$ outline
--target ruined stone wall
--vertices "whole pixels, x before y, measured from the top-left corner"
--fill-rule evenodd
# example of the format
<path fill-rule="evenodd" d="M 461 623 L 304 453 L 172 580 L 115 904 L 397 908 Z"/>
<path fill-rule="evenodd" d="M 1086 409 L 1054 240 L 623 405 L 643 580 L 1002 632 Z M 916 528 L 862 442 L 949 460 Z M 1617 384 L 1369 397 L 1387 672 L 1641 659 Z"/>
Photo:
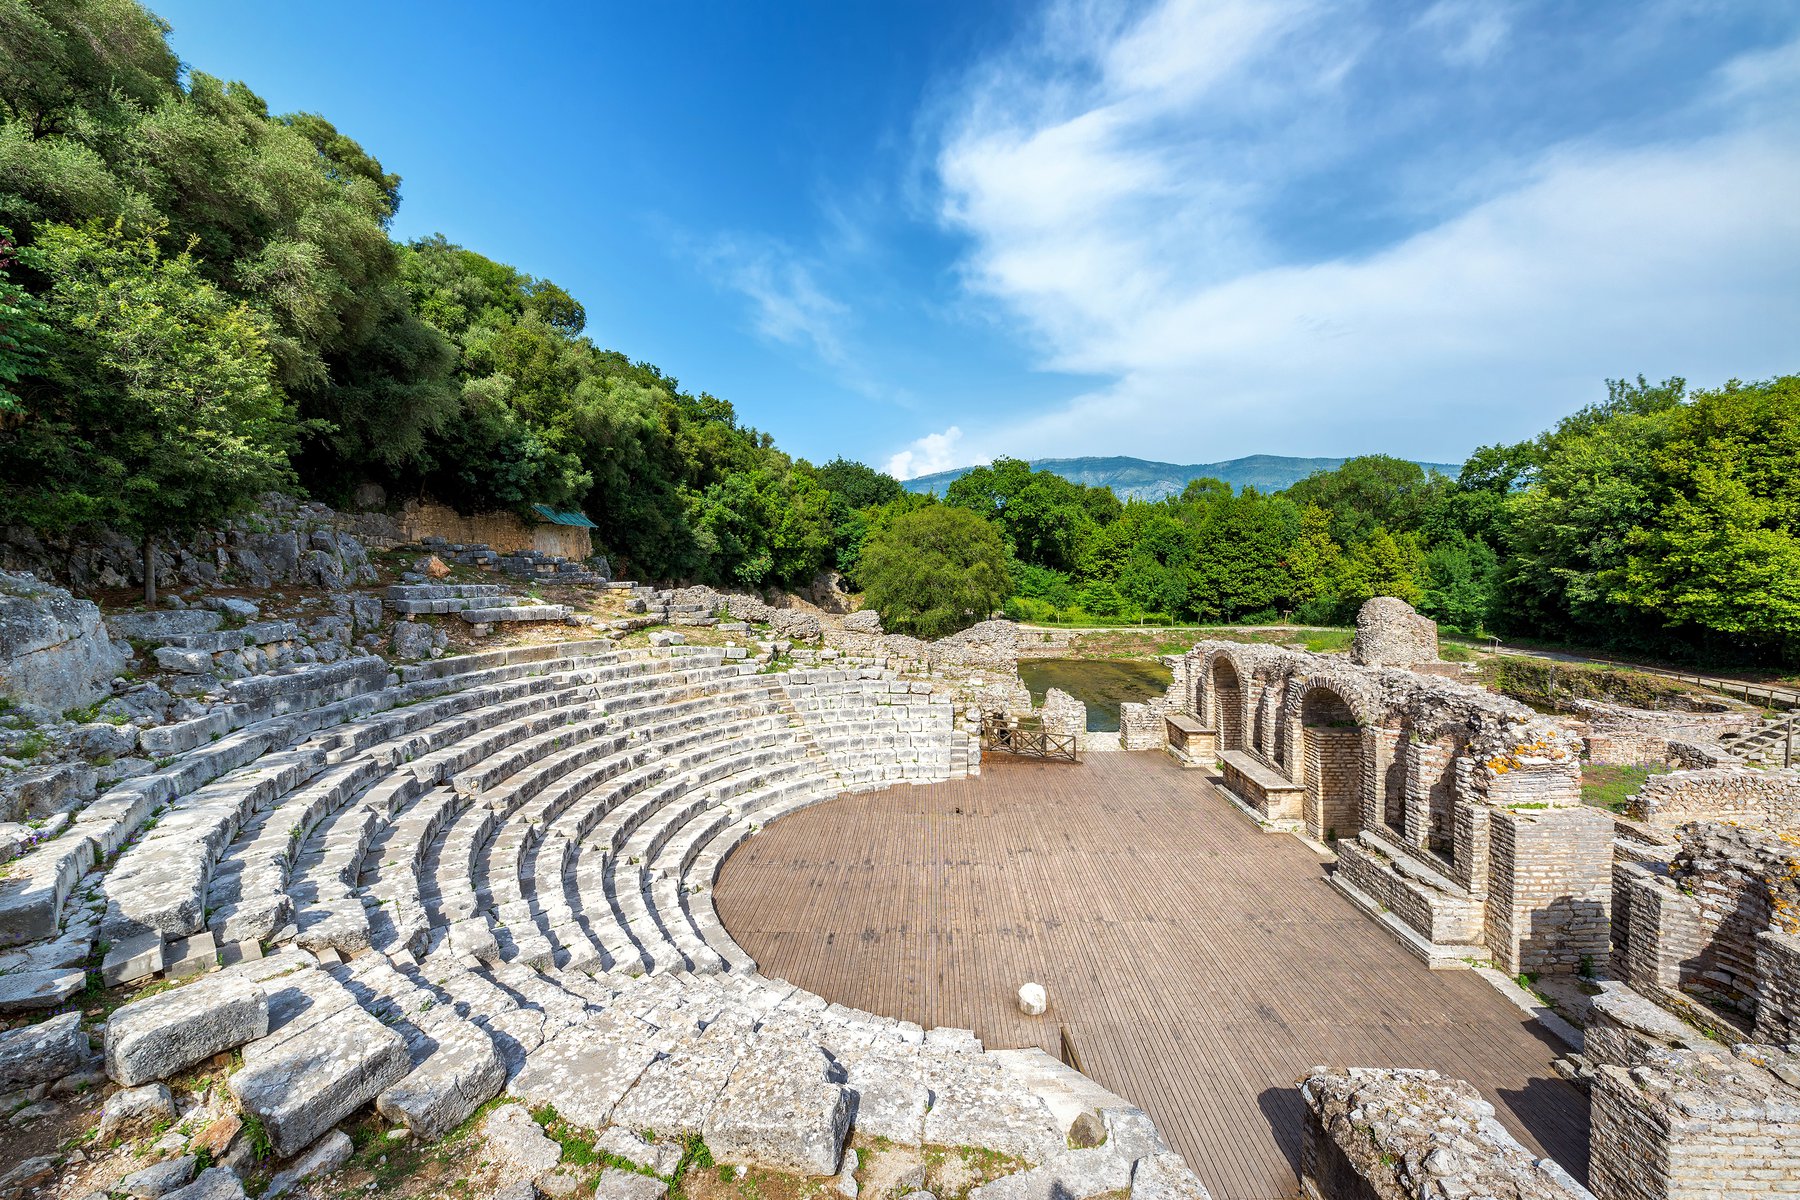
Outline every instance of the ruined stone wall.
<path fill-rule="evenodd" d="M 593 552 L 590 532 L 585 528 L 524 522 L 510 511 L 465 515 L 437 502 L 412 500 L 406 503 L 396 521 L 404 541 L 416 541 L 423 537 L 434 536 L 456 544 L 482 543 L 502 554 L 524 550 L 534 550 L 578 560 L 590 557 Z"/>
<path fill-rule="evenodd" d="M 1469 1084 L 1428 1071 L 1354 1068 L 1346 1072 L 1315 1071 L 1302 1083 L 1303 1121 L 1300 1173 L 1305 1194 L 1324 1200 L 1416 1200 L 1420 1198 L 1489 1197 L 1499 1200 L 1592 1200 L 1590 1195 L 1552 1161 L 1533 1155 L 1494 1119 L 1494 1111 Z"/>
<path fill-rule="evenodd" d="M 1624 978 L 1635 987 L 1650 994 L 1679 994 L 1686 968 L 1699 959 L 1705 940 L 1698 901 L 1652 870 L 1649 865 L 1629 864 L 1619 868 L 1630 891 L 1629 909 L 1622 927 L 1628 932 L 1622 952 Z"/>
<path fill-rule="evenodd" d="M 1148 750 L 1161 749 L 1167 745 L 1166 723 L 1165 718 L 1171 707 L 1166 698 L 1157 698 L 1143 703 L 1125 703 L 1121 705 L 1120 720 L 1121 748 L 1125 750 Z"/>
<path fill-rule="evenodd" d="M 1787 1044 L 1800 1043 L 1800 936 L 1779 930 L 1765 930 L 1757 935 L 1757 961 L 1758 999 L 1755 1035 L 1759 1041 Z"/>
<path fill-rule="evenodd" d="M 1746 822 L 1774 830 L 1800 831 L 1800 769 L 1760 770 L 1740 766 L 1675 772 L 1650 777 L 1631 801 L 1627 812 L 1633 819 L 1662 828 L 1671 828 L 1691 822 L 1713 820 Z"/>
<path fill-rule="evenodd" d="M 1651 1051 L 1637 1067 L 1601 1066 L 1593 1081 L 1590 1183 L 1599 1200 L 1731 1200 L 1800 1195 L 1800 1089 L 1800 1057 L 1794 1050 L 1755 1044 L 1728 1051 L 1722 1048 Z"/>
<path fill-rule="evenodd" d="M 1418 613 L 1407 602 L 1391 597 L 1375 597 L 1364 603 L 1358 613 L 1356 634 L 1350 650 L 1351 661 L 1362 665 L 1375 666 L 1407 667 L 1417 664 L 1434 664 L 1439 661 L 1437 628 L 1434 622 Z"/>
<path fill-rule="evenodd" d="M 1762 831 L 1703 822 L 1682 829 L 1682 848 L 1671 865 L 1670 881 L 1695 899 L 1702 943 L 1697 959 L 1683 970 L 1682 987 L 1739 1012 L 1754 1013 L 1757 1001 L 1758 935 L 1771 927 L 1787 933 L 1800 933 L 1800 846 Z"/>
<path fill-rule="evenodd" d="M 1607 960 L 1610 932 L 1612 822 L 1603 814 L 1588 808 L 1529 812 L 1496 810 L 1492 813 L 1490 890 L 1487 899 L 1487 943 L 1502 971 L 1569 974 Z"/>

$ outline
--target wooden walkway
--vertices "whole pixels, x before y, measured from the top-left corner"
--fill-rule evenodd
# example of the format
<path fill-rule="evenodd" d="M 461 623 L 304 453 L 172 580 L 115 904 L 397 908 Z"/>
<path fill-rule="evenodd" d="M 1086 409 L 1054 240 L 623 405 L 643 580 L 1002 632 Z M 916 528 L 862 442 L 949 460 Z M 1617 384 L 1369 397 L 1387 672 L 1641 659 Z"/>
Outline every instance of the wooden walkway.
<path fill-rule="evenodd" d="M 725 925 L 764 970 L 845 1004 L 923 1024 L 971 1028 L 992 1048 L 1040 1045 L 1055 1055 L 1065 1025 L 1085 1070 L 1110 1089 L 1143 1106 L 1219 1200 L 1270 1200 L 1294 1196 L 1301 1113 L 1295 1085 L 1311 1065 L 1432 1067 L 1475 1084 L 1516 1136 L 1586 1178 L 1587 1100 L 1550 1070 L 1560 1046 L 1472 972 L 1429 972 L 1326 884 L 1320 859 L 1296 838 L 1259 832 L 1196 771 L 1184 771 L 1159 754 L 1093 754 L 1082 765 L 989 763 L 979 779 L 844 797 L 785 818 L 745 842 L 727 862 L 714 898 Z M 1052 1005 L 1045 1017 L 1023 1017 L 1013 999 L 1028 979 L 1047 986 Z"/>

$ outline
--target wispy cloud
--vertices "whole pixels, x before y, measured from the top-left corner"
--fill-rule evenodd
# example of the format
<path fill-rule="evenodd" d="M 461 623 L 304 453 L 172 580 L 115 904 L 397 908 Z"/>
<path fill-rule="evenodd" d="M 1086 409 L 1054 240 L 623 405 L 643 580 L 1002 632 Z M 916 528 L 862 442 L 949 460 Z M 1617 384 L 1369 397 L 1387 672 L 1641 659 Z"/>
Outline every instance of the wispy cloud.
<path fill-rule="evenodd" d="M 1719 71 L 1714 89 L 1658 135 L 1630 139 L 1607 127 L 1540 135 L 1535 146 L 1497 137 L 1490 153 L 1444 145 L 1423 81 L 1391 82 L 1392 69 L 1472 73 L 1491 88 L 1516 39 L 1514 17 L 1501 4 L 1445 0 L 1409 22 L 1378 24 L 1368 10 L 1284 0 L 1164 0 L 1140 11 L 1089 3 L 1055 4 L 1034 36 L 974 71 L 936 152 L 941 222 L 968 239 L 961 274 L 967 292 L 1010 313 L 1048 368 L 1095 374 L 1114 381 L 1041 415 L 1000 428 L 974 427 L 953 454 L 1135 453 L 1155 457 L 1219 457 L 1258 450 L 1322 453 L 1383 449 L 1434 457 L 1531 431 L 1593 395 L 1604 375 L 1665 371 L 1707 381 L 1794 368 L 1789 333 L 1800 316 L 1799 113 L 1779 95 L 1796 47 L 1742 56 Z M 1436 192 L 1445 208 L 1414 204 L 1416 191 Z"/>
<path fill-rule="evenodd" d="M 744 295 L 750 301 L 752 322 L 760 335 L 784 344 L 809 349 L 826 363 L 840 367 L 847 360 L 840 328 L 849 314 L 848 306 L 828 294 L 818 281 L 814 266 L 803 256 L 775 239 L 719 236 L 699 249 L 698 257 L 722 284 Z"/>

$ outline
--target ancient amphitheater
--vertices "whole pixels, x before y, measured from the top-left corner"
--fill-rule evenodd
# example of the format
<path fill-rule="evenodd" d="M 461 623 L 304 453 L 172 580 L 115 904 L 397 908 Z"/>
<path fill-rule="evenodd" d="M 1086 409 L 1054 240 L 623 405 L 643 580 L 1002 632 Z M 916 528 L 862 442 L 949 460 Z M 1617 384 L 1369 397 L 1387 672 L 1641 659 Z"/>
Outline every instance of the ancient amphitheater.
<path fill-rule="evenodd" d="M 1023 712 L 1018 681 L 975 653 L 949 671 L 928 647 L 855 629 L 809 650 L 557 640 L 394 667 L 373 655 L 253 674 L 228 684 L 229 705 L 166 730 L 157 767 L 45 822 L 0 878 L 0 994 L 8 1011 L 53 1012 L 0 1033 L 0 1093 L 32 1106 L 71 1077 L 105 1085 L 104 1140 L 141 1141 L 142 1170 L 103 1188 L 192 1199 L 236 1194 L 260 1158 L 281 1166 L 271 1190 L 312 1187 L 353 1151 L 344 1127 L 370 1106 L 401 1137 L 436 1140 L 479 1121 L 499 1195 L 656 1196 L 697 1158 L 807 1181 L 797 1193 L 1043 1198 L 1541 1196 L 1612 1198 L 1800 1194 L 1800 1056 L 1786 1046 L 1800 1001 L 1791 834 L 1719 833 L 1720 807 L 1793 815 L 1783 774 L 1723 765 L 1656 792 L 1658 812 L 1636 822 L 1580 805 L 1581 738 L 1516 703 L 1446 678 L 1405 614 L 1389 614 L 1345 657 L 1213 642 L 1175 659 L 1168 696 L 1126 710 L 1121 748 L 1075 767 L 983 765 L 975 732 L 984 716 Z M 1592 977 L 1612 963 L 1580 1036 L 1508 980 Z M 7 1194 L 81 1195 L 62 1176 L 72 1158 L 47 1154 L 0 1165 Z M 137 988 L 91 1045 L 78 1000 L 95 966 L 103 986 Z M 545 1112 L 591 1132 L 595 1155 L 577 1164 L 538 1128 Z M 166 1086 L 222 1063 L 224 1091 L 191 1097 Z M 1024 981 L 1048 982 L 1051 1014 L 1020 1012 L 1014 993 Z"/>

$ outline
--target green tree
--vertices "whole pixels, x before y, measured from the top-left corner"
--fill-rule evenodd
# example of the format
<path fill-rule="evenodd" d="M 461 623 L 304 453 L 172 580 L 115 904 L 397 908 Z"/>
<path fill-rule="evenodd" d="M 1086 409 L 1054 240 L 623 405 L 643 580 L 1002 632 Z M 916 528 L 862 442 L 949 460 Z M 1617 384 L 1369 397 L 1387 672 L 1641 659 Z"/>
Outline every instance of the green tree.
<path fill-rule="evenodd" d="M 50 330 L 43 322 L 44 304 L 10 279 L 9 269 L 22 255 L 35 261 L 39 257 L 28 250 L 21 252 L 13 242 L 9 231 L 0 225 L 0 416 L 21 410 L 21 400 L 12 388 L 26 372 L 40 364 Z"/>
<path fill-rule="evenodd" d="M 860 570 L 867 602 L 879 612 L 887 630 L 929 638 L 940 637 L 984 619 L 1001 606 L 1009 591 L 1006 549 L 995 527 L 965 509 L 949 505 L 932 505 L 895 518 L 888 527 L 870 538 L 864 549 Z"/>
<path fill-rule="evenodd" d="M 40 231 L 37 245 L 52 283 L 45 310 L 55 341 L 49 372 L 55 388 L 33 389 L 21 422 L 0 445 L 6 476 L 23 486 L 7 490 L 6 507 L 41 527 L 101 522 L 137 536 L 143 548 L 146 604 L 156 601 L 154 550 L 158 536 L 191 534 L 247 508 L 255 494 L 293 480 L 287 457 L 295 430 L 293 415 L 273 381 L 274 367 L 263 325 L 252 311 L 206 282 L 191 256 L 163 257 L 154 238 L 127 235 L 117 228 L 52 226 Z"/>

